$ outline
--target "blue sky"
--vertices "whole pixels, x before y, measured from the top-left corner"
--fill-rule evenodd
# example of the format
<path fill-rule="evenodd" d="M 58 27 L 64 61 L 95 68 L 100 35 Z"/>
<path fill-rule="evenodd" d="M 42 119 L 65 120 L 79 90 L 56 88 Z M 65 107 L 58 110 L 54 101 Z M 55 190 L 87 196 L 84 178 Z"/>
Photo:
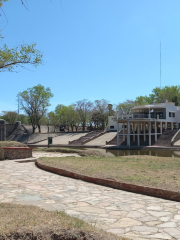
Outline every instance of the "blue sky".
<path fill-rule="evenodd" d="M 108 99 L 113 105 L 128 99 L 134 100 L 137 96 L 150 94 L 152 89 L 160 86 L 160 39 L 162 46 L 162 87 L 174 85 L 179 85 L 180 73 L 180 0 L 174 0 L 78 0 L 43 0 L 39 1 L 35 0 L 26 0 L 28 11 L 23 7 L 20 0 L 9 0 L 9 2 L 4 4 L 3 8 L 6 18 L 1 11 L 0 22 L 3 36 L 5 37 L 1 44 L 5 43 L 10 47 L 26 43 L 37 43 L 37 47 L 43 54 L 43 64 L 37 68 L 28 67 L 32 70 L 18 69 L 18 73 L 4 72 L 0 72 L 0 81 L 1 85 L 0 98 L 0 112 L 6 110 L 16 110 L 17 106 L 16 97 L 17 93 L 39 84 L 50 87 L 54 96 L 51 100 L 51 106 L 48 110 L 54 110 L 57 104 L 69 105 L 79 100 L 86 99 L 93 101 L 99 99 Z"/>

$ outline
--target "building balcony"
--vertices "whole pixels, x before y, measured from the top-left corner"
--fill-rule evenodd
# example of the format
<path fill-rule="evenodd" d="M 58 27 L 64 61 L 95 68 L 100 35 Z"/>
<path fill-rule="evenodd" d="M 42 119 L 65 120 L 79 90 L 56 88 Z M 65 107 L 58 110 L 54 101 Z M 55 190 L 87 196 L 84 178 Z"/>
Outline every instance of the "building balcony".
<path fill-rule="evenodd" d="M 146 118 L 144 119 L 149 118 L 149 113 L 133 113 L 133 118 L 137 118 L 141 119 Z M 159 113 L 153 112 L 151 113 L 150 114 L 150 118 L 157 119 L 165 119 L 167 118 L 163 116 L 163 113 Z"/>

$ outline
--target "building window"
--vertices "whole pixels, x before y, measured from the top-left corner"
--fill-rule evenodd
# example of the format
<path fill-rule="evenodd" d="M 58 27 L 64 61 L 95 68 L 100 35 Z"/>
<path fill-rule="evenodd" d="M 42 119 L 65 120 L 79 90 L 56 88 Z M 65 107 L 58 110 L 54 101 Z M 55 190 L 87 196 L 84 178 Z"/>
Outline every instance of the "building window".
<path fill-rule="evenodd" d="M 169 117 L 175 117 L 175 113 L 173 112 L 169 112 Z"/>
<path fill-rule="evenodd" d="M 110 126 L 110 129 L 114 129 L 114 126 Z"/>

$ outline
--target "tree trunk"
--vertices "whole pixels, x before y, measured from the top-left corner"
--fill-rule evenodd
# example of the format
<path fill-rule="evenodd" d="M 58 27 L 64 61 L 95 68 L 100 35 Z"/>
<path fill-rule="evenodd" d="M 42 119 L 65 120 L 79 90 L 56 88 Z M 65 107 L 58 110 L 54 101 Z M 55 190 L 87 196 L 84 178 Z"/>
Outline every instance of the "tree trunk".
<path fill-rule="evenodd" d="M 33 133 L 35 133 L 36 126 L 35 128 L 35 126 L 31 126 L 33 127 Z"/>
<path fill-rule="evenodd" d="M 104 130 L 104 121 L 102 121 L 102 130 Z"/>
<path fill-rule="evenodd" d="M 74 125 L 71 125 L 72 133 L 73 131 Z"/>
<path fill-rule="evenodd" d="M 38 125 L 39 134 L 41 131 L 41 127 L 42 126 Z"/>

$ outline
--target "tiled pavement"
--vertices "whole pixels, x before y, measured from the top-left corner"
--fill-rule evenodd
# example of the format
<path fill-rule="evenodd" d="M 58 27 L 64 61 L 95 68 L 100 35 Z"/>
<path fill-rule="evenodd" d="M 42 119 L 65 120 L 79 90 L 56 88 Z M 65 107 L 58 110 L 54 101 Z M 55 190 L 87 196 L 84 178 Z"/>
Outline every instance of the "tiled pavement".
<path fill-rule="evenodd" d="M 121 236 L 125 236 L 134 239 L 180 239 L 180 203 L 127 192 L 96 185 L 89 183 L 60 176 L 43 171 L 37 168 L 33 162 L 25 163 L 19 163 L 12 161 L 0 161 L 0 202 L 7 202 L 25 204 L 30 204 L 42 207 L 48 210 L 63 210 L 68 214 L 82 219 L 98 227 Z"/>

